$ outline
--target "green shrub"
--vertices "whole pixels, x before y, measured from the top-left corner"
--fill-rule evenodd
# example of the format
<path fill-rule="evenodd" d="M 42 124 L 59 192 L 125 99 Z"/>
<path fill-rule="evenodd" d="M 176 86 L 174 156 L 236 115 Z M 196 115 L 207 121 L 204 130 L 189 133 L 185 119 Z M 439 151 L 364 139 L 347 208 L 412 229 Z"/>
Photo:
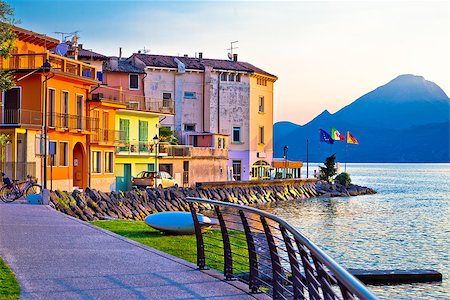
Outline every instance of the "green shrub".
<path fill-rule="evenodd" d="M 347 187 L 348 186 L 351 184 L 351 179 L 349 174 L 345 172 L 343 172 L 336 176 L 335 181 L 336 181 L 340 184 Z"/>
<path fill-rule="evenodd" d="M 332 177 L 336 174 L 336 170 L 335 163 L 336 155 L 334 154 L 329 157 L 327 157 L 323 167 L 318 167 L 320 168 L 319 173 L 319 179 L 322 180 L 329 182 L 332 182 Z"/>

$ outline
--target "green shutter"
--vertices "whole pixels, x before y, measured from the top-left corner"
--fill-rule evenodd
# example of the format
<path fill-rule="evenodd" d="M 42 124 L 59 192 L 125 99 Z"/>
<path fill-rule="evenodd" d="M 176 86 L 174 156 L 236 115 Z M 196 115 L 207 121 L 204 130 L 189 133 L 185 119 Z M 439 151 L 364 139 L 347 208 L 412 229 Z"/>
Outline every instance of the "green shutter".
<path fill-rule="evenodd" d="M 128 144 L 129 142 L 129 120 L 127 119 L 119 119 L 119 125 L 121 133 L 121 140 Z M 127 151 L 128 149 L 128 147 L 120 147 L 120 150 L 123 151 Z"/>
<path fill-rule="evenodd" d="M 139 121 L 139 145 L 140 151 L 148 151 L 148 122 L 146 121 Z"/>

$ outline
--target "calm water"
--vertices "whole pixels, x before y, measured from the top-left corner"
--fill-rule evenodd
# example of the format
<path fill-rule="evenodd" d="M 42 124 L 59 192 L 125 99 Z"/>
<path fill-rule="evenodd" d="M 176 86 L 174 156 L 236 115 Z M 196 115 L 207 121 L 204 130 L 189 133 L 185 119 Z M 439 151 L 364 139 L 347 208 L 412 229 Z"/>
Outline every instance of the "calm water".
<path fill-rule="evenodd" d="M 317 244 L 325 249 L 335 260 L 349 268 L 374 269 L 434 269 L 443 273 L 444 278 L 442 283 L 383 286 L 368 286 L 381 299 L 450 299 L 450 283 L 449 279 L 450 267 L 450 164 L 347 164 L 347 171 L 351 176 L 353 183 L 371 187 L 377 190 L 378 194 L 374 195 L 351 197 L 312 199 L 279 204 L 269 209 L 295 226 Z"/>

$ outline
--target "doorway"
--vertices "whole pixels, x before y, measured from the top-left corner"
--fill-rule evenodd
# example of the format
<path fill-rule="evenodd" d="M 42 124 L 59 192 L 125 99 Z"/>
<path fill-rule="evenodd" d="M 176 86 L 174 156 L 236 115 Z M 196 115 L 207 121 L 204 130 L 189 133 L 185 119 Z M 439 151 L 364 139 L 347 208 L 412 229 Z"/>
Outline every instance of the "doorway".
<path fill-rule="evenodd" d="M 75 144 L 73 151 L 73 186 L 81 189 L 85 189 L 87 184 L 86 179 L 86 175 L 87 173 L 85 169 L 86 165 L 85 160 L 85 154 L 83 145 L 79 142 Z"/>
<path fill-rule="evenodd" d="M 4 124 L 19 124 L 20 122 L 20 89 L 19 87 L 15 87 L 11 89 L 4 92 L 4 101 L 3 116 Z"/>

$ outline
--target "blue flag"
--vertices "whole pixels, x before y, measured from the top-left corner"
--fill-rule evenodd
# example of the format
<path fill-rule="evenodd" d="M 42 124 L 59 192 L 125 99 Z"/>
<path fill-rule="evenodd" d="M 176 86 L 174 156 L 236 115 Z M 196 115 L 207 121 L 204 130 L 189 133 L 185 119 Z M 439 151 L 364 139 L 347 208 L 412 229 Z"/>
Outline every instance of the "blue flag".
<path fill-rule="evenodd" d="M 321 129 L 319 129 L 320 135 L 320 140 L 321 142 L 325 142 L 329 144 L 333 144 L 334 142 L 334 141 L 330 135 L 328 133 Z"/>

